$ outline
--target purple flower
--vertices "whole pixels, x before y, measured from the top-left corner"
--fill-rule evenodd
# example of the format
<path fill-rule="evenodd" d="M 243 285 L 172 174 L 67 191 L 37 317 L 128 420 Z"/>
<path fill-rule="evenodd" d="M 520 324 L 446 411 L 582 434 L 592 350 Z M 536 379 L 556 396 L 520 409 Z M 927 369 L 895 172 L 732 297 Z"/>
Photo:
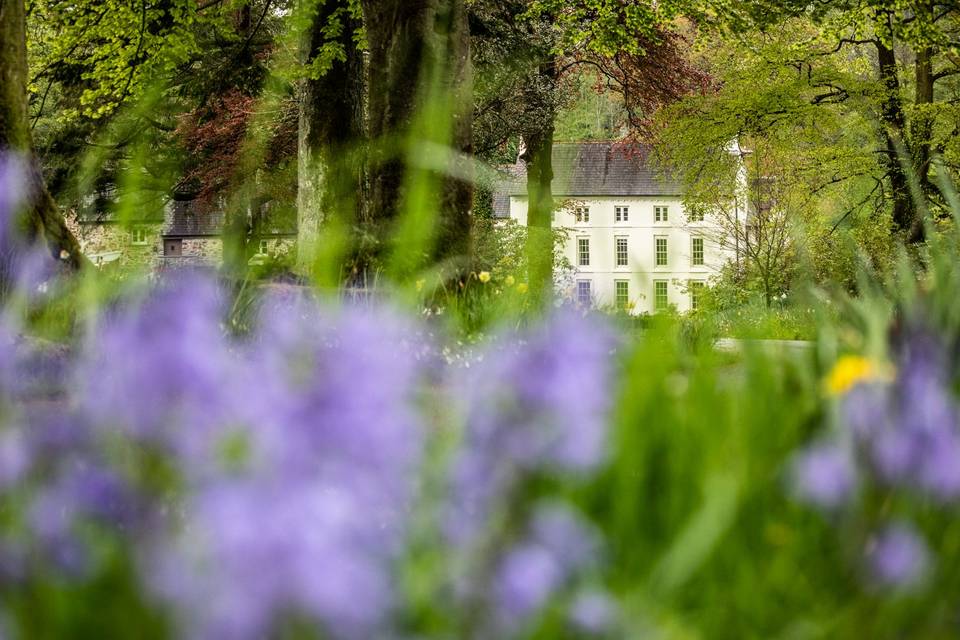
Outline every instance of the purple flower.
<path fill-rule="evenodd" d="M 855 386 L 842 397 L 840 407 L 842 420 L 859 440 L 866 441 L 878 433 L 890 428 L 891 416 L 894 410 L 892 405 L 888 385 L 872 383 L 872 384 L 863 383 Z"/>
<path fill-rule="evenodd" d="M 820 443 L 807 448 L 793 460 L 791 472 L 793 487 L 797 495 L 801 500 L 825 509 L 835 509 L 844 505 L 852 498 L 858 483 L 857 471 L 850 452 L 846 449 L 834 443 Z"/>
<path fill-rule="evenodd" d="M 882 480 L 889 484 L 895 485 L 900 483 L 907 484 L 913 482 L 913 474 L 918 462 L 922 458 L 921 444 L 913 433 L 906 431 L 898 426 L 879 432 L 868 444 L 871 458 Z"/>
<path fill-rule="evenodd" d="M 456 542 L 463 543 L 487 520 L 499 497 L 510 494 L 510 488 L 526 474 L 562 471 L 580 473 L 595 469 L 605 458 L 611 379 L 613 339 L 606 327 L 592 318 L 564 308 L 542 325 L 519 334 L 503 334 L 484 351 L 476 365 L 455 373 L 451 394 L 457 400 L 464 424 L 462 448 L 453 468 L 453 491 L 447 531 Z"/>
<path fill-rule="evenodd" d="M 563 579 L 562 568 L 555 555 L 539 544 L 526 544 L 512 550 L 504 559 L 497 574 L 494 592 L 498 614 L 502 625 L 512 629 L 542 608 L 555 591 L 561 586 Z"/>
<path fill-rule="evenodd" d="M 151 576 L 155 589 L 176 606 L 188 629 L 200 637 L 256 638 L 265 636 L 281 614 L 296 611 L 320 621 L 338 637 L 370 637 L 389 608 L 391 595 L 386 544 L 375 544 L 368 530 L 372 527 L 364 505 L 356 503 L 351 494 L 313 482 L 291 487 L 288 482 L 270 484 L 236 479 L 207 489 L 186 505 L 183 533 L 153 550 Z"/>
<path fill-rule="evenodd" d="M 572 624 L 584 633 L 592 635 L 599 635 L 607 633 L 616 622 L 618 615 L 616 604 L 606 592 L 596 590 L 590 590 L 577 595 L 571 604 L 569 611 L 569 617 Z"/>
<path fill-rule="evenodd" d="M 221 325 L 222 295 L 214 282 L 194 274 L 161 285 L 138 305 L 126 304 L 106 317 L 97 333 L 85 347 L 85 353 L 76 372 L 77 403 L 91 422 L 102 430 L 124 433 L 144 442 L 156 443 L 185 455 L 198 456 L 210 446 L 210 430 L 224 421 L 238 388 L 233 381 L 235 369 Z"/>
<path fill-rule="evenodd" d="M 559 504 L 547 504 L 539 507 L 532 518 L 527 537 L 507 553 L 501 561 L 492 586 L 496 618 L 499 627 L 507 632 L 514 631 L 532 616 L 542 609 L 553 597 L 581 571 L 596 564 L 598 543 L 594 532 L 567 508 Z"/>
<path fill-rule="evenodd" d="M 569 568 L 576 568 L 595 564 L 599 560 L 600 543 L 594 530 L 580 517 L 564 504 L 559 502 L 549 502 L 540 505 L 536 508 L 529 526 L 529 537 L 547 548 L 557 557 L 562 559 L 562 564 Z"/>
<path fill-rule="evenodd" d="M 231 350 L 232 380 L 239 390 L 228 407 L 204 428 L 215 446 L 179 448 L 187 471 L 187 493 L 173 520 L 153 540 L 143 559 L 155 593 L 175 605 L 184 628 L 194 636 L 253 638 L 266 636 L 281 615 L 294 612 L 320 623 L 333 637 L 360 638 L 376 636 L 393 603 L 391 568 L 402 548 L 422 449 L 423 431 L 415 407 L 421 368 L 413 352 L 410 325 L 391 310 L 374 307 L 328 310 L 307 299 L 278 307 L 269 307 L 253 337 Z"/>
<path fill-rule="evenodd" d="M 920 434 L 957 430 L 957 412 L 952 396 L 949 390 L 946 372 L 938 354 L 930 348 L 919 348 L 909 351 L 901 365 L 899 377 L 897 381 L 901 406 L 901 418 L 904 429 Z"/>
<path fill-rule="evenodd" d="M 888 526 L 869 541 L 866 554 L 870 572 L 879 585 L 886 587 L 915 587 L 927 574 L 930 562 L 929 552 L 925 543 L 917 532 L 910 525 L 903 523 L 896 523 Z"/>
<path fill-rule="evenodd" d="M 893 385 L 877 384 L 861 385 L 851 390 L 841 402 L 840 415 L 879 480 L 890 487 L 917 490 L 944 502 L 960 498 L 960 423 L 956 403 L 949 385 L 950 378 L 943 355 L 945 351 L 930 332 L 914 330 L 901 348 L 899 374 Z M 818 492 L 809 480 L 811 491 L 820 495 L 819 501 L 829 501 L 830 486 L 823 485 Z M 841 477 L 840 471 L 822 477 Z M 816 458 L 808 464 L 817 464 Z M 841 464 L 834 459 L 834 466 Z M 825 459 L 818 464 L 827 464 Z"/>
<path fill-rule="evenodd" d="M 14 153 L 0 154 L 0 254 L 7 246 L 8 239 L 18 208 L 24 200 L 26 195 L 27 176 L 23 160 Z"/>
<path fill-rule="evenodd" d="M 24 435 L 20 429 L 8 427 L 0 427 L 0 492 L 16 485 L 24 478 L 31 465 L 31 456 Z"/>
<path fill-rule="evenodd" d="M 93 570 L 93 555 L 86 542 L 77 535 L 77 527 L 81 522 L 103 526 L 119 532 L 130 524 L 133 511 L 133 497 L 119 477 L 104 467 L 95 465 L 75 452 L 74 457 L 61 460 L 59 467 L 49 472 L 53 477 L 39 488 L 29 507 L 28 520 L 30 534 L 43 551 L 59 568 L 73 575 L 86 574 Z"/>

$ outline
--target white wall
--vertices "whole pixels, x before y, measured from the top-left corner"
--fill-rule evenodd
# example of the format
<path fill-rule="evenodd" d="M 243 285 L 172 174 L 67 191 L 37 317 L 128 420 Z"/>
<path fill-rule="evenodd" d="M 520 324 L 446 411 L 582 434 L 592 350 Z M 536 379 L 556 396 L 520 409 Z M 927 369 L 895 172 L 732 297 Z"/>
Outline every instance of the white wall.
<path fill-rule="evenodd" d="M 687 282 L 692 281 L 706 282 L 730 256 L 717 246 L 715 229 L 710 222 L 688 222 L 680 197 L 591 197 L 566 201 L 563 208 L 555 212 L 553 226 L 569 229 L 569 240 L 565 247 L 566 257 L 577 270 L 575 280 L 589 280 L 595 303 L 599 305 L 613 305 L 615 301 L 615 280 L 627 280 L 634 313 L 651 313 L 655 312 L 654 281 L 667 281 L 668 303 L 680 311 L 688 311 L 691 305 Z M 527 216 L 527 200 L 525 196 L 512 196 L 511 201 L 511 217 L 524 226 Z M 691 256 L 691 238 L 695 236 L 704 237 L 704 266 L 693 266 Z M 628 244 L 628 266 L 616 267 L 615 240 L 619 236 L 626 236 Z M 655 240 L 657 236 L 667 237 L 668 257 L 666 266 L 655 266 Z M 590 266 L 578 266 L 577 241 L 582 237 L 590 239 Z M 575 206 L 589 206 L 589 223 L 576 223 L 574 213 Z M 655 222 L 655 206 L 668 206 L 669 218 L 667 222 Z M 615 222 L 616 206 L 629 206 L 629 221 Z"/>

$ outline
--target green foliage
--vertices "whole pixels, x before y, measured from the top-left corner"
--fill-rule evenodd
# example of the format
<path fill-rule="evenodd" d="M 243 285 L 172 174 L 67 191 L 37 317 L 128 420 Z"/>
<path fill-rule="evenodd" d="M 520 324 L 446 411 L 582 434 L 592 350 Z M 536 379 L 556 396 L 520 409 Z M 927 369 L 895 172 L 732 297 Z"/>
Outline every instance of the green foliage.
<path fill-rule="evenodd" d="M 519 283 L 525 282 L 526 266 L 526 254 L 525 250 L 527 230 L 513 219 L 501 220 L 480 218 L 477 222 L 476 229 L 477 243 L 475 249 L 475 262 L 477 269 L 487 271 L 504 277 L 511 276 Z M 567 229 L 557 228 L 553 230 L 554 256 L 553 270 L 556 279 L 561 280 L 569 277 L 575 269 L 561 252 L 570 235 Z"/>
<path fill-rule="evenodd" d="M 360 0 L 349 0 L 345 6 L 339 6 L 327 14 L 325 24 L 321 26 L 322 43 L 311 59 L 301 66 L 291 67 L 291 79 L 309 79 L 316 80 L 327 74 L 336 62 L 345 62 L 347 58 L 341 37 L 352 22 L 362 24 L 362 9 Z M 289 32 L 296 35 L 307 33 L 326 0 L 308 0 L 295 3 L 288 24 Z M 361 26 L 353 35 L 353 39 L 361 48 L 365 46 L 365 34 Z"/>
<path fill-rule="evenodd" d="M 621 98 L 606 88 L 598 77 L 587 68 L 573 80 L 575 85 L 570 96 L 557 115 L 555 136 L 558 141 L 608 140 L 621 137 L 627 118 Z"/>
<path fill-rule="evenodd" d="M 111 115 L 128 97 L 136 101 L 152 81 L 173 75 L 178 68 L 202 55 L 198 34 L 210 28 L 227 34 L 229 13 L 240 5 L 240 0 L 226 2 L 221 10 L 204 10 L 196 0 L 165 0 L 159 3 L 97 2 L 66 3 L 36 0 L 30 3 L 31 20 L 37 23 L 39 32 L 31 49 L 31 65 L 34 70 L 30 91 L 39 92 L 42 84 L 58 83 L 79 88 L 77 105 L 62 109 L 59 117 L 69 119 L 81 115 L 96 119 Z"/>
<path fill-rule="evenodd" d="M 693 8 L 675 0 L 664 2 L 639 1 L 626 3 L 617 0 L 532 0 L 526 14 L 528 18 L 538 19 L 548 17 L 559 34 L 557 52 L 575 52 L 584 48 L 603 56 L 611 57 L 621 52 L 637 55 L 644 54 L 642 41 L 657 41 L 660 27 L 676 18 L 684 8 Z"/>

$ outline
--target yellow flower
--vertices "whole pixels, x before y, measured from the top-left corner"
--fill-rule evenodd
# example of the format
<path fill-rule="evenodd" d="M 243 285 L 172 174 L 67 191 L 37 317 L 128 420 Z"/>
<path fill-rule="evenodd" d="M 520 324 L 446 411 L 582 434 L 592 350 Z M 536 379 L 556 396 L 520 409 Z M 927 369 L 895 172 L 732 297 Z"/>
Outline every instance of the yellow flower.
<path fill-rule="evenodd" d="M 505 277 L 505 284 L 507 287 L 511 287 L 515 284 L 515 280 L 513 276 L 512 275 Z"/>
<path fill-rule="evenodd" d="M 525 283 L 521 283 L 516 286 L 517 293 L 524 294 L 528 291 L 528 285 Z"/>
<path fill-rule="evenodd" d="M 861 356 L 851 355 L 845 355 L 838 360 L 825 380 L 825 385 L 828 392 L 833 395 L 842 395 L 862 382 L 881 381 L 886 381 L 892 378 L 892 372 L 889 366 Z"/>
<path fill-rule="evenodd" d="M 478 274 L 478 278 L 481 283 L 485 283 L 489 282 L 491 278 L 491 274 L 486 271 L 482 271 Z"/>
<path fill-rule="evenodd" d="M 425 280 L 423 279 L 418 279 L 416 282 L 416 289 L 419 293 L 423 288 L 425 284 Z"/>

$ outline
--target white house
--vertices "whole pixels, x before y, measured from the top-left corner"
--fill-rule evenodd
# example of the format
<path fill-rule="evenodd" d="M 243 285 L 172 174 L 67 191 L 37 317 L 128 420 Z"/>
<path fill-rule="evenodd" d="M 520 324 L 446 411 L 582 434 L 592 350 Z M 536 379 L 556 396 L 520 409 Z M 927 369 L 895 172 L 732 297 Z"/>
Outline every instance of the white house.
<path fill-rule="evenodd" d="M 619 307 L 635 313 L 652 313 L 672 307 L 682 312 L 697 308 L 700 289 L 730 256 L 718 246 L 716 228 L 708 221 L 688 215 L 683 206 L 681 189 L 653 166 L 653 159 L 647 148 L 612 142 L 556 143 L 553 153 L 553 194 L 560 204 L 554 215 L 553 226 L 568 229 L 569 238 L 563 250 L 576 272 L 570 295 L 580 303 Z M 523 163 L 510 169 L 515 179 L 505 181 L 494 197 L 494 215 L 526 225 L 528 204 Z"/>

